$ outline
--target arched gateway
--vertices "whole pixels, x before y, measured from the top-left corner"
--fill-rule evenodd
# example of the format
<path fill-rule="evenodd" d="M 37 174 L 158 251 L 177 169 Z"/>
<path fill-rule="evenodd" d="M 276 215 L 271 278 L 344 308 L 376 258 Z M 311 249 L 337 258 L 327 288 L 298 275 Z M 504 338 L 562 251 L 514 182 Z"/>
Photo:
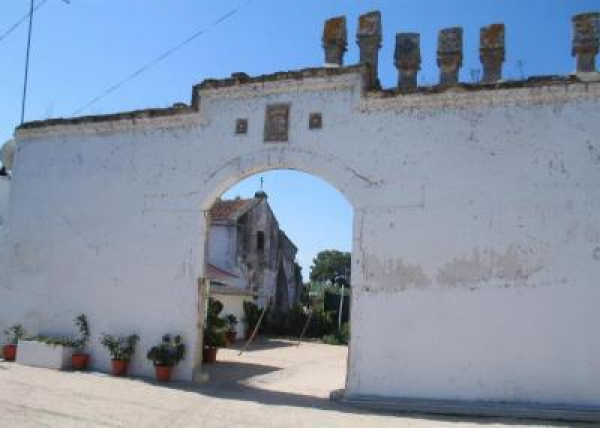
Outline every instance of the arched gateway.
<path fill-rule="evenodd" d="M 0 299 L 0 327 L 23 322 L 30 332 L 69 332 L 74 314 L 86 312 L 93 328 L 92 351 L 95 369 L 108 369 L 108 355 L 98 346 L 99 333 L 140 333 L 142 351 L 168 331 L 182 332 L 192 351 L 176 375 L 190 381 L 199 368 L 199 279 L 204 278 L 205 213 L 218 195 L 241 179 L 256 172 L 278 168 L 303 170 L 326 180 L 345 195 L 354 209 L 352 335 L 345 398 L 350 401 L 422 410 L 579 417 L 597 417 L 600 406 L 600 310 L 600 223 L 600 80 L 594 72 L 565 77 L 471 85 L 449 83 L 432 89 L 414 89 L 405 77 L 398 92 L 376 90 L 376 71 L 365 54 L 363 66 L 309 69 L 252 78 L 240 73 L 223 80 L 208 80 L 194 88 L 192 105 L 108 115 L 32 122 L 18 128 L 8 224 Z M 134 375 L 151 373 L 141 350 L 132 367 Z"/>

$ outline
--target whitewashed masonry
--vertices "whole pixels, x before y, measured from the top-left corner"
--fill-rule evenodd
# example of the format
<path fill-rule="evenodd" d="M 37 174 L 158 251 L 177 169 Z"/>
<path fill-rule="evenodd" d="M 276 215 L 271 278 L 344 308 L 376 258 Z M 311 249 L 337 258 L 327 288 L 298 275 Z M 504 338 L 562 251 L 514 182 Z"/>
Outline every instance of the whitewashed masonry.
<path fill-rule="evenodd" d="M 598 419 L 600 404 L 600 283 L 600 79 L 597 73 L 525 81 L 419 89 L 405 93 L 373 89 L 372 67 L 364 66 L 313 69 L 253 78 L 238 74 L 230 79 L 206 81 L 194 89 L 192 106 L 30 123 L 18 128 L 8 221 L 7 254 L 0 287 L 0 327 L 23 322 L 32 333 L 71 330 L 74 315 L 86 312 L 92 328 L 93 369 L 109 370 L 109 356 L 97 343 L 100 332 L 141 334 L 140 349 L 131 368 L 135 375 L 150 375 L 152 368 L 143 353 L 166 332 L 182 333 L 191 350 L 176 376 L 189 380 L 200 368 L 198 278 L 205 277 L 206 212 L 221 193 L 246 176 L 269 169 L 297 169 L 323 178 L 344 194 L 354 209 L 352 268 L 353 285 L 350 350 L 345 399 L 360 403 L 388 403 L 416 410 L 497 413 Z M 281 108 L 270 125 L 281 142 L 265 142 L 266 112 L 272 106 L 288 105 L 288 126 Z M 308 126 L 312 113 L 321 114 L 321 127 Z M 247 120 L 246 132 L 240 132 L 238 119 Z M 492 411 L 478 403 L 493 403 Z"/>

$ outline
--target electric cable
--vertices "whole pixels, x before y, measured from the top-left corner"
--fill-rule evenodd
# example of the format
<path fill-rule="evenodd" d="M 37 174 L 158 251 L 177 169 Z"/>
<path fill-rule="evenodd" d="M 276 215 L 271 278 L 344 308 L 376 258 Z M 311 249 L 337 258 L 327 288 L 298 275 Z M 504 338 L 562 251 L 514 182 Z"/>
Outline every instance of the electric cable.
<path fill-rule="evenodd" d="M 9 28 L 3 33 L 0 36 L 0 43 L 19 27 L 19 26 L 25 22 L 29 19 L 30 12 L 28 11 L 24 16 Z M 48 1 L 49 0 L 42 0 L 36 4 L 33 9 L 33 14 Z"/>
<path fill-rule="evenodd" d="M 137 77 L 158 63 L 164 60 L 202 35 L 207 31 L 219 25 L 235 15 L 255 0 L 247 0 L 246 2 L 222 15 L 206 27 L 203 28 L 197 31 L 176 45 L 170 48 L 158 56 L 134 71 L 115 84 L 107 88 L 84 105 L 73 112 L 73 115 L 77 115 L 86 109 L 104 98 L 124 85 Z"/>

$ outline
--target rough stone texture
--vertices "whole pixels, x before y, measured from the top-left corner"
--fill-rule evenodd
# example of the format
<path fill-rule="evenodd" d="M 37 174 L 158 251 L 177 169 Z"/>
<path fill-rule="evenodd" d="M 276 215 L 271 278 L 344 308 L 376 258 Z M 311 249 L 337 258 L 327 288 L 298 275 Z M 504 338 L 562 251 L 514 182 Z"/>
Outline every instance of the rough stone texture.
<path fill-rule="evenodd" d="M 182 333 L 192 352 L 178 368 L 179 379 L 190 379 L 198 358 L 198 277 L 203 277 L 207 211 L 220 194 L 238 181 L 260 171 L 282 168 L 301 170 L 323 178 L 344 194 L 354 209 L 352 333 L 345 395 L 547 403 L 600 408 L 598 313 L 600 174 L 600 77 L 581 83 L 577 77 L 532 79 L 520 82 L 425 89 L 409 94 L 365 90 L 362 68 L 278 74 L 237 84 L 230 79 L 197 86 L 194 97 L 202 106 L 187 112 L 135 119 L 124 117 L 76 119 L 24 125 L 16 131 L 17 146 L 10 209 L 10 237 L 0 245 L 8 245 L 6 276 L 0 283 L 0 329 L 21 321 L 32 334 L 48 326 L 58 333 L 72 331 L 74 314 L 86 312 L 92 327 L 91 351 L 94 368 L 108 371 L 109 355 L 97 344 L 100 331 L 141 334 L 140 351 L 156 342 L 166 330 Z M 267 104 L 292 103 L 288 144 L 265 144 L 262 126 L 251 126 L 245 139 L 235 138 L 231 128 L 236 118 L 247 117 L 252 124 L 263 122 Z M 317 133 L 307 129 L 308 114 L 317 111 L 327 117 L 327 126 Z M 131 366 L 134 374 L 151 374 L 152 369 L 139 351 Z"/>
<path fill-rule="evenodd" d="M 377 10 L 360 16 L 359 19 L 357 34 L 357 43 L 360 49 L 360 64 L 367 65 L 368 69 L 366 80 L 366 84 L 368 88 L 376 88 L 380 87 L 378 76 L 378 67 L 379 49 L 381 48 L 382 34 L 381 14 Z"/>
<path fill-rule="evenodd" d="M 343 58 L 344 54 L 347 50 L 347 35 L 346 18 L 342 16 L 329 19 L 325 22 L 323 31 L 322 42 L 325 54 L 325 66 L 343 66 Z"/>
<path fill-rule="evenodd" d="M 480 28 L 480 58 L 483 68 L 483 82 L 486 83 L 496 82 L 502 79 L 502 65 L 505 59 L 505 29 L 504 24 L 494 24 Z"/>
<path fill-rule="evenodd" d="M 396 67 L 399 71 L 398 88 L 403 91 L 412 90 L 417 87 L 417 74 L 420 69 L 421 64 L 420 43 L 420 35 L 416 33 L 398 33 L 396 37 L 395 53 L 394 54 Z"/>
<path fill-rule="evenodd" d="M 572 55 L 577 58 L 577 72 L 593 72 L 596 70 L 595 59 L 598 53 L 600 44 L 600 13 L 587 13 L 577 15 L 572 18 L 574 36 L 573 40 Z"/>
<path fill-rule="evenodd" d="M 458 75 L 463 59 L 463 31 L 461 27 L 441 29 L 438 36 L 437 62 L 440 72 L 440 85 L 453 85 L 458 83 Z"/>
<path fill-rule="evenodd" d="M 265 114 L 264 137 L 264 142 L 288 142 L 289 136 L 290 108 L 290 104 L 282 103 L 270 104 L 266 106 Z"/>

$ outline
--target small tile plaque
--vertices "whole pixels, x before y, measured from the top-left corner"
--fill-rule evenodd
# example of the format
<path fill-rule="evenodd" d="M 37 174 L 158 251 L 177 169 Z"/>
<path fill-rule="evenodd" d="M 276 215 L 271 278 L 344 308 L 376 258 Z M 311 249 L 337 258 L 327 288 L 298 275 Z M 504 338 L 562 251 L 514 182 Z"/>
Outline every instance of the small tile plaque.
<path fill-rule="evenodd" d="M 321 129 L 322 127 L 322 114 L 317 112 L 314 112 L 309 114 L 309 129 L 313 130 L 316 129 Z"/>
<path fill-rule="evenodd" d="M 236 120 L 235 134 L 240 135 L 242 135 L 247 134 L 248 130 L 248 119 L 244 118 L 240 118 Z"/>
<path fill-rule="evenodd" d="M 290 104 L 271 104 L 266 106 L 264 136 L 264 142 L 287 142 L 289 137 L 289 120 Z"/>

